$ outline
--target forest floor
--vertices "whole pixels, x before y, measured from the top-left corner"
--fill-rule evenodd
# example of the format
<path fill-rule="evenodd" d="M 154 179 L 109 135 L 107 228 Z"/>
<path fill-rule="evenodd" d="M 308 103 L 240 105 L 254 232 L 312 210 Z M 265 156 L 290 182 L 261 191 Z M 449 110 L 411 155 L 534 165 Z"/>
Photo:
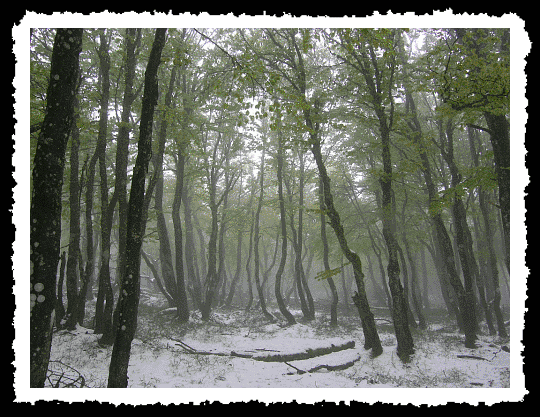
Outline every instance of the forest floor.
<path fill-rule="evenodd" d="M 239 308 L 215 309 L 211 320 L 203 323 L 198 312 L 193 312 L 188 324 L 179 324 L 172 309 L 167 309 L 163 298 L 144 291 L 141 296 L 137 334 L 133 342 L 128 372 L 129 388 L 220 388 L 225 387 L 248 388 L 436 388 L 508 388 L 510 383 L 510 366 L 509 341 L 490 335 L 485 329 L 479 336 L 476 349 L 464 348 L 463 337 L 443 314 L 429 316 L 428 330 L 412 330 L 415 343 L 415 353 L 406 364 L 396 356 L 396 342 L 392 327 L 384 310 L 376 310 L 379 333 L 384 350 L 383 354 L 375 358 L 370 358 L 370 352 L 363 349 L 363 336 L 359 318 L 353 308 L 348 315 L 340 314 L 338 327 L 330 327 L 328 313 L 319 313 L 314 321 L 301 321 L 301 312 L 293 311 L 299 323 L 287 327 L 284 321 L 268 322 L 258 309 L 247 312 Z M 62 387 L 71 380 L 78 380 L 73 384 L 80 387 L 83 377 L 85 388 L 106 388 L 112 347 L 101 346 L 90 328 L 79 327 L 74 331 L 60 331 L 53 333 L 49 386 L 54 385 L 61 374 L 63 379 L 58 385 Z"/>

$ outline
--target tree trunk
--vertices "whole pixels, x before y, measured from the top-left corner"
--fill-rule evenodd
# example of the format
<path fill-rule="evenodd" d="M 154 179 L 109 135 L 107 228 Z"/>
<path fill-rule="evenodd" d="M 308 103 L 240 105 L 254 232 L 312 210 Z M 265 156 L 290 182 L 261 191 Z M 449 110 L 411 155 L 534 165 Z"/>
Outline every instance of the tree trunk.
<path fill-rule="evenodd" d="M 427 270 L 425 256 L 425 250 L 422 249 L 420 252 L 422 269 L 422 283 L 423 287 L 422 296 L 422 302 L 424 309 L 429 309 L 431 306 L 429 299 L 429 283 Z"/>
<path fill-rule="evenodd" d="M 261 157 L 261 162 L 259 174 L 260 174 L 260 189 L 258 203 L 254 221 L 254 277 L 259 299 L 261 309 L 264 315 L 269 321 L 274 322 L 274 317 L 267 311 L 265 299 L 262 286 L 260 280 L 260 271 L 259 248 L 260 235 L 259 224 L 260 213 L 262 208 L 264 195 L 264 180 L 265 158 L 265 145 L 263 142 L 263 149 Z"/>
<path fill-rule="evenodd" d="M 57 284 L 57 298 L 55 308 L 56 313 L 55 316 L 56 322 L 55 322 L 57 329 L 61 329 L 63 327 L 62 323 L 65 315 L 65 309 L 63 303 L 63 286 L 65 274 L 66 262 L 66 253 L 67 252 L 63 251 L 61 257 L 59 271 L 59 276 Z"/>
<path fill-rule="evenodd" d="M 119 316 L 119 322 L 111 357 L 109 371 L 108 388 L 125 388 L 128 384 L 128 367 L 132 342 L 136 329 L 140 287 L 140 253 L 147 219 L 143 217 L 143 208 L 145 193 L 145 178 L 151 156 L 151 144 L 154 109 L 157 104 L 158 96 L 158 69 L 161 62 L 161 54 L 165 41 L 166 29 L 160 29 L 155 30 L 155 38 L 150 54 L 145 74 L 145 81 L 138 149 L 138 153 L 133 173 L 128 209 L 126 245 L 126 263 L 124 273 L 122 277 L 118 304 Z"/>
<path fill-rule="evenodd" d="M 175 259 L 176 279 L 174 293 L 174 297 L 176 303 L 178 315 L 180 322 L 187 322 L 189 319 L 189 311 L 184 278 L 183 237 L 182 227 L 180 217 L 180 209 L 183 186 L 184 177 L 185 159 L 183 146 L 181 146 L 177 153 L 176 164 L 176 185 L 174 198 L 172 208 L 172 217 L 174 229 L 175 253 Z M 173 79 L 170 86 L 173 87 Z"/>
<path fill-rule="evenodd" d="M 280 311 L 290 325 L 297 323 L 294 316 L 289 312 L 284 302 L 281 290 L 282 277 L 286 262 L 287 256 L 287 238 L 286 217 L 284 196 L 283 189 L 283 152 L 282 133 L 280 127 L 278 127 L 278 144 L 277 167 L 278 194 L 280 213 L 281 235 L 282 242 L 280 262 L 275 280 L 275 296 Z"/>
<path fill-rule="evenodd" d="M 241 276 L 242 258 L 242 252 L 243 230 L 243 224 L 239 224 L 238 227 L 237 241 L 236 258 L 236 268 L 234 276 L 231 281 L 229 288 L 228 294 L 225 300 L 225 306 L 230 307 L 236 290 L 236 286 Z M 238 208 L 241 204 L 242 190 L 242 175 L 240 181 L 240 188 L 238 194 Z"/>
<path fill-rule="evenodd" d="M 442 258 L 445 272 L 441 278 L 445 279 L 447 278 L 457 298 L 459 309 L 457 313 L 456 318 L 460 327 L 464 326 L 465 334 L 465 345 L 469 347 L 474 347 L 474 342 L 476 336 L 471 325 L 471 317 L 474 321 L 474 315 L 471 311 L 472 306 L 468 303 L 468 299 L 456 269 L 455 258 L 452 249 L 452 245 L 447 231 L 443 221 L 441 212 L 432 206 L 437 200 L 437 191 L 432 178 L 431 168 L 426 149 L 422 142 L 422 132 L 421 125 L 418 119 L 414 100 L 410 89 L 405 56 L 403 49 L 400 50 L 400 57 L 402 62 L 403 70 L 405 74 L 406 108 L 407 113 L 410 113 L 411 117 L 407 123 L 410 130 L 410 139 L 418 146 L 422 168 L 422 172 L 426 185 L 428 195 L 430 219 L 435 233 L 435 244 L 439 253 Z"/>
<path fill-rule="evenodd" d="M 147 255 L 145 251 L 141 249 L 141 255 L 147 265 L 151 271 L 155 279 L 155 282 L 158 288 L 167 300 L 170 307 L 174 307 L 174 301 L 173 299 L 163 285 L 162 280 L 159 276 L 157 265 L 157 262 L 153 260 Z"/>
<path fill-rule="evenodd" d="M 110 60 L 109 51 L 110 37 L 107 41 L 106 30 L 102 29 L 100 35 L 100 45 L 99 52 L 101 88 L 100 105 L 100 115 L 98 135 L 96 150 L 98 154 L 100 180 L 101 210 L 101 235 L 100 266 L 96 307 L 95 327 L 94 334 L 105 334 L 104 344 L 111 343 L 110 333 L 112 329 L 112 316 L 114 299 L 110 275 L 111 233 L 114 210 L 118 196 L 116 188 L 114 194 L 109 203 L 106 155 L 106 150 L 108 130 L 108 111 L 110 84 L 109 74 L 110 68 Z"/>
<path fill-rule="evenodd" d="M 127 176 L 129 153 L 129 140 L 131 109 L 135 96 L 133 92 L 133 84 L 135 76 L 136 57 L 135 52 L 136 47 L 140 45 L 141 37 L 141 29 L 133 29 L 127 28 L 125 36 L 125 87 L 122 105 L 121 121 L 118 128 L 116 159 L 115 174 L 115 189 L 118 195 L 118 244 L 116 268 L 116 278 L 118 284 L 118 277 L 122 277 L 125 264 L 128 202 L 127 204 Z M 116 328 L 118 327 L 118 308 L 116 308 L 113 315 L 113 323 L 110 331 L 101 338 L 101 342 L 107 344 L 112 344 L 114 340 Z"/>
<path fill-rule="evenodd" d="M 494 236 L 490 219 L 488 206 L 486 200 L 486 193 L 481 186 L 478 189 L 479 203 L 481 214 L 483 219 L 485 239 L 484 244 L 488 252 L 488 260 L 489 270 L 494 296 L 492 304 L 497 323 L 498 335 L 502 338 L 508 338 L 500 306 L 501 296 L 498 270 L 497 265 L 497 259 L 493 245 Z M 468 127 L 468 132 L 472 159 L 477 168 L 479 165 L 478 153 L 476 149 L 475 140 L 477 133 Z M 489 325 L 491 320 L 489 307 L 486 310 L 486 319 Z M 491 324 L 490 331 L 492 326 Z"/>
<path fill-rule="evenodd" d="M 429 210 L 428 209 L 435 234 L 435 241 L 445 272 L 441 278 L 445 279 L 447 278 L 456 296 L 458 311 L 456 317 L 458 324 L 465 332 L 465 343 L 467 347 L 474 347 L 474 342 L 476 338 L 474 330 L 474 313 L 470 311 L 473 307 L 468 301 L 463 285 L 460 280 L 456 267 L 451 241 L 443 221 L 441 212 L 432 206 L 437 200 L 437 192 L 432 177 L 430 164 L 427 153 L 421 142 L 422 133 L 416 113 L 416 109 L 411 93 L 406 93 L 407 105 L 412 114 L 412 121 L 408 123 L 411 130 L 410 137 L 419 148 L 422 170 L 428 194 Z"/>
<path fill-rule="evenodd" d="M 191 206 L 191 198 L 187 184 L 184 183 L 182 200 L 184 209 L 185 238 L 185 252 L 186 269 L 188 280 L 192 288 L 191 292 L 192 300 L 200 311 L 202 307 L 202 290 L 197 265 L 198 265 L 195 244 Z"/>
<path fill-rule="evenodd" d="M 79 279 L 78 274 L 78 263 L 80 255 L 80 197 L 79 174 L 79 146 L 80 136 L 76 121 L 79 118 L 74 113 L 74 120 L 71 137 L 70 167 L 69 198 L 70 211 L 69 230 L 69 244 L 66 275 L 66 286 L 68 303 L 66 328 L 72 330 L 75 328 L 79 301 L 78 284 Z M 75 97 L 74 105 L 76 113 L 78 105 L 78 101 Z"/>
<path fill-rule="evenodd" d="M 60 253 L 61 221 L 61 198 L 66 147 L 73 124 L 74 104 L 79 68 L 79 55 L 81 51 L 83 29 L 57 29 L 53 49 L 49 85 L 47 91 L 47 105 L 43 126 L 40 132 L 33 164 L 32 177 L 32 190 L 30 214 L 30 334 L 30 388 L 42 388 L 45 383 L 49 360 L 53 326 L 55 322 L 54 312 L 56 300 L 56 275 Z"/>
<path fill-rule="evenodd" d="M 376 327 L 373 313 L 371 312 L 365 289 L 364 278 L 361 261 L 358 255 L 349 248 L 341 221 L 338 213 L 334 206 L 330 186 L 330 181 L 322 157 L 321 146 L 317 135 L 312 134 L 310 142 L 312 151 L 319 170 L 319 174 L 323 181 L 324 201 L 330 224 L 334 231 L 344 255 L 353 267 L 354 276 L 358 291 L 353 295 L 353 300 L 358 310 L 360 316 L 365 338 L 364 349 L 372 349 L 372 357 L 379 356 L 383 351 L 379 336 Z M 308 112 L 305 117 L 309 128 L 313 130 L 313 126 L 311 122 L 311 118 Z"/>
<path fill-rule="evenodd" d="M 411 327 L 416 328 L 418 327 L 418 322 L 417 324 L 410 305 L 412 297 L 411 296 L 411 289 L 409 283 L 409 275 L 406 260 L 404 255 L 403 250 L 398 243 L 398 252 L 401 268 L 403 279 L 403 295 L 405 306 L 407 313 L 408 322 Z"/>
<path fill-rule="evenodd" d="M 446 150 L 442 154 L 448 165 L 451 175 L 452 188 L 456 191 L 453 200 L 452 211 L 456 233 L 457 245 L 464 281 L 464 292 L 458 295 L 458 301 L 461 297 L 461 303 L 464 304 L 464 330 L 466 338 L 466 347 L 475 348 L 477 325 L 475 307 L 474 281 L 477 268 L 473 253 L 472 240 L 467 223 L 467 217 L 464 205 L 460 195 L 456 190 L 461 181 L 461 177 L 454 159 L 453 144 L 453 133 L 454 127 L 452 120 L 448 120 L 446 128 L 446 133 L 447 143 Z"/>
<path fill-rule="evenodd" d="M 380 180 L 382 195 L 382 211 L 383 235 L 387 246 L 389 259 L 387 268 L 390 290 L 392 297 L 392 314 L 397 342 L 397 350 L 399 358 L 406 358 L 414 353 L 414 345 L 408 324 L 408 319 L 409 313 L 408 302 L 399 278 L 400 270 L 398 258 L 398 243 L 395 237 L 395 212 L 392 202 L 392 167 L 390 149 L 390 133 L 387 129 L 386 125 L 385 116 L 381 113 L 379 116 L 381 132 L 382 150 L 382 154 L 384 173 Z"/>
<path fill-rule="evenodd" d="M 154 200 L 155 205 L 157 229 L 159 241 L 159 260 L 163 284 L 163 288 L 167 295 L 167 299 L 170 300 L 170 307 L 173 307 L 175 303 L 174 301 L 176 297 L 175 290 L 176 289 L 174 271 L 172 251 L 170 241 L 166 220 L 163 211 L 162 203 L 163 195 L 163 178 L 162 174 L 157 174 L 160 175 L 156 184 Z M 162 163 L 156 160 L 155 170 L 162 172 Z"/>
<path fill-rule="evenodd" d="M 303 288 L 301 273 L 301 251 L 300 224 L 299 227 L 298 234 L 294 226 L 294 215 L 292 193 L 290 181 L 285 180 L 289 202 L 291 209 L 289 217 L 293 248 L 295 253 L 294 264 L 292 268 L 291 274 L 294 278 L 295 294 L 296 294 L 300 302 L 300 306 L 305 319 L 308 320 L 312 320 L 311 313 L 306 300 L 306 295 Z"/>
<path fill-rule="evenodd" d="M 419 292 L 418 283 L 418 275 L 414 257 L 411 251 L 408 241 L 404 234 L 402 238 L 405 248 L 405 249 L 411 270 L 411 293 L 410 293 L 414 309 L 417 315 L 418 319 L 418 325 L 421 330 L 425 330 L 427 327 L 427 325 L 423 310 L 421 301 L 421 297 L 418 296 Z"/>
<path fill-rule="evenodd" d="M 495 115 L 485 111 L 484 116 L 489 129 L 492 146 L 494 154 L 495 170 L 497 177 L 498 185 L 499 203 L 502 220 L 506 267 L 508 272 L 510 272 L 510 134 L 509 136 L 510 128 L 509 123 L 505 115 Z"/>
<path fill-rule="evenodd" d="M 306 308 L 307 316 L 305 313 L 305 318 L 309 320 L 315 319 L 315 314 L 313 298 L 307 283 L 303 268 L 302 262 L 303 240 L 302 242 L 303 234 L 303 217 L 304 195 L 304 184 L 305 180 L 304 165 L 304 157 L 301 150 L 297 149 L 299 160 L 300 175 L 299 176 L 299 198 L 298 221 L 297 246 L 298 250 L 296 253 L 295 262 L 295 273 L 297 276 L 299 285 L 298 290 L 304 293 L 306 301 Z"/>
<path fill-rule="evenodd" d="M 251 191 L 248 210 L 249 210 L 251 216 L 250 227 L 250 232 L 248 252 L 248 256 L 246 262 L 246 273 L 248 288 L 248 298 L 247 303 L 245 307 L 245 311 L 249 311 L 251 309 L 253 301 L 253 292 L 251 276 L 251 260 L 253 249 L 254 220 L 254 216 L 252 207 L 255 189 L 254 184 Z"/>
<path fill-rule="evenodd" d="M 225 244 L 224 240 L 227 227 L 227 218 L 228 200 L 229 188 L 226 188 L 223 195 L 223 199 L 218 242 L 218 263 L 216 287 L 216 291 L 213 302 L 215 306 L 218 306 L 222 300 L 220 293 L 227 280 L 225 264 Z M 229 170 L 229 159 L 227 155 L 225 166 L 225 184 L 229 184 L 230 175 Z"/>
<path fill-rule="evenodd" d="M 324 201 L 324 184 L 321 176 L 319 176 L 319 206 L 320 212 L 321 234 L 321 238 L 323 246 L 323 262 L 326 272 L 331 270 L 329 262 L 329 251 L 326 230 L 325 208 Z M 337 317 L 337 307 L 339 299 L 335 283 L 332 276 L 327 279 L 332 295 L 332 300 L 330 313 L 330 326 L 337 326 L 338 322 Z"/>

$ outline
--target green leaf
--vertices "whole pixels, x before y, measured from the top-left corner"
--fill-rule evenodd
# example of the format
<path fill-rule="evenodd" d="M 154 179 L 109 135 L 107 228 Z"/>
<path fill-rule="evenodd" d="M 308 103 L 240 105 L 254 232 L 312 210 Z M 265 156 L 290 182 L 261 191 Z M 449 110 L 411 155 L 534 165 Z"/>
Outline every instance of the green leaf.
<path fill-rule="evenodd" d="M 316 274 L 315 279 L 321 281 L 321 280 L 325 280 L 339 274 L 344 267 L 350 264 L 350 262 L 348 262 L 340 267 L 328 270 L 321 271 Z"/>

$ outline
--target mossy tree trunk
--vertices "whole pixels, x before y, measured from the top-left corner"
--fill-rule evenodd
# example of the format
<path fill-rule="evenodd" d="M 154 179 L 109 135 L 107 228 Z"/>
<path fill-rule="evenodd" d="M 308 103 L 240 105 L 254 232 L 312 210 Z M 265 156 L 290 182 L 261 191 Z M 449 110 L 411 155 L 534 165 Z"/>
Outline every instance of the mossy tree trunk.
<path fill-rule="evenodd" d="M 57 29 L 52 53 L 50 77 L 47 92 L 47 106 L 44 120 L 38 140 L 32 171 L 32 190 L 30 214 L 30 349 L 30 388 L 42 388 L 45 383 L 49 360 L 53 326 L 55 321 L 54 311 L 56 300 L 56 276 L 60 254 L 61 216 L 61 198 L 66 147 L 73 124 L 74 105 L 79 69 L 79 57 L 82 47 L 83 29 Z"/>
<path fill-rule="evenodd" d="M 320 141 L 317 134 L 318 129 L 314 129 L 310 113 L 307 109 L 305 115 L 306 123 L 311 132 L 310 137 L 311 150 L 313 154 L 323 183 L 325 212 L 329 219 L 329 222 L 335 233 L 344 255 L 353 267 L 354 278 L 357 286 L 357 292 L 353 295 L 353 300 L 358 310 L 360 317 L 365 339 L 364 346 L 365 349 L 372 349 L 372 356 L 379 356 L 383 351 L 379 336 L 376 327 L 373 313 L 371 311 L 367 297 L 364 280 L 364 275 L 362 269 L 362 263 L 359 256 L 349 248 L 339 214 L 334 205 L 330 185 L 330 180 L 323 161 Z"/>
<path fill-rule="evenodd" d="M 329 262 L 329 250 L 326 232 L 326 221 L 324 199 L 324 186 L 322 178 L 319 175 L 319 209 L 320 207 L 321 238 L 323 246 L 323 263 L 326 272 L 331 270 Z M 330 326 L 337 326 L 338 322 L 337 315 L 337 306 L 339 301 L 338 294 L 333 278 L 334 277 L 328 277 L 327 281 L 330 287 L 332 297 L 332 301 L 330 311 Z"/>

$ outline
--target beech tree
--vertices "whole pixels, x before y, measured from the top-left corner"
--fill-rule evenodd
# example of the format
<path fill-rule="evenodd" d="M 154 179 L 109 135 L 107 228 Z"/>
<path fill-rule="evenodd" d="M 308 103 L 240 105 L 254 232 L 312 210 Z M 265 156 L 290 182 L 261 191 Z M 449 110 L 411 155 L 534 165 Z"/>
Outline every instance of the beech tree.
<path fill-rule="evenodd" d="M 140 287 L 140 252 L 147 219 L 143 216 L 143 208 L 145 193 L 145 179 L 151 155 L 152 124 L 158 97 L 158 69 L 161 62 L 161 54 L 165 43 L 166 29 L 156 29 L 154 41 L 145 73 L 145 83 L 138 149 L 139 149 L 133 175 L 129 200 L 127 223 L 126 252 L 126 263 L 122 278 L 118 303 L 119 315 L 118 327 L 113 347 L 109 371 L 108 388 L 127 387 L 128 379 L 128 367 L 132 341 L 135 335 Z"/>
<path fill-rule="evenodd" d="M 39 136 L 33 163 L 30 220 L 30 281 L 31 285 L 30 292 L 30 388 L 40 388 L 44 386 L 49 359 L 53 326 L 55 321 L 56 285 L 56 273 L 60 256 L 61 220 L 61 199 L 66 149 L 70 133 L 73 127 L 74 106 L 79 70 L 79 57 L 82 47 L 83 29 L 57 29 L 52 52 L 49 85 L 47 90 L 45 115 Z"/>

